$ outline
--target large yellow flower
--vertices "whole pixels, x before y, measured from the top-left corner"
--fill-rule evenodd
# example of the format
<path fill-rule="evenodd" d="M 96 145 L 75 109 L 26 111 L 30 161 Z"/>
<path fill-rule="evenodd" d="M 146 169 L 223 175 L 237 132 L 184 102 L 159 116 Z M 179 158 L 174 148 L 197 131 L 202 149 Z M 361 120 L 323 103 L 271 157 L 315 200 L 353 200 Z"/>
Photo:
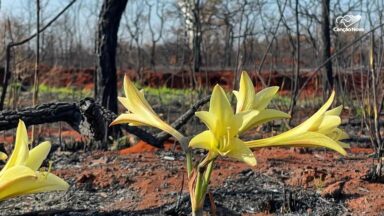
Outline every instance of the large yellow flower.
<path fill-rule="evenodd" d="M 66 182 L 52 173 L 37 171 L 40 167 L 43 161 L 47 156 L 51 147 L 50 142 L 44 142 L 29 151 L 28 144 L 28 137 L 26 128 L 24 122 L 20 120 L 17 129 L 15 146 L 12 154 L 0 173 L 0 200 L 2 200 L 16 196 L 33 193 L 44 192 L 59 190 L 67 190 L 69 186 Z M 0 152 L 0 159 L 4 160 L 8 157 L 4 153 Z"/>
<path fill-rule="evenodd" d="M 273 137 L 246 142 L 246 145 L 251 148 L 269 147 L 278 146 L 308 147 L 325 147 L 336 151 L 343 155 L 346 155 L 346 151 L 342 148 L 349 146 L 346 144 L 339 141 L 348 138 L 348 136 L 342 129 L 336 128 L 340 125 L 341 121 L 339 116 L 343 107 L 341 106 L 328 111 L 327 110 L 331 105 L 335 96 L 335 92 L 333 92 L 327 101 L 315 114 L 299 125 L 288 131 Z"/>
<path fill-rule="evenodd" d="M 248 118 L 248 115 L 253 115 L 251 111 L 244 115 L 245 117 L 243 123 L 239 130 L 240 134 L 241 133 L 248 130 L 266 122 L 278 119 L 286 118 L 290 118 L 290 115 L 275 109 L 266 109 L 268 105 L 280 87 L 275 86 L 266 88 L 255 94 L 254 86 L 247 72 L 243 71 L 241 75 L 240 82 L 240 86 L 239 91 L 233 91 L 237 99 L 236 113 L 246 112 L 251 110 L 258 111 L 257 117 Z"/>
<path fill-rule="evenodd" d="M 252 152 L 238 136 L 239 130 L 243 123 L 243 119 L 248 121 L 248 118 L 254 118 L 259 113 L 256 111 L 250 111 L 244 114 L 234 114 L 233 110 L 223 89 L 218 85 L 216 85 L 213 90 L 211 97 L 209 111 L 204 111 L 196 112 L 195 114 L 208 128 L 208 130 L 204 131 L 197 135 L 190 141 L 189 146 L 193 148 L 202 148 L 208 150 L 210 154 L 210 157 L 215 157 L 219 155 L 226 156 L 242 161 L 252 166 L 256 165 L 256 160 Z"/>
<path fill-rule="evenodd" d="M 155 127 L 168 133 L 175 137 L 176 139 L 181 140 L 184 136 L 168 124 L 162 120 L 160 118 L 154 111 L 149 104 L 145 98 L 143 92 L 139 91 L 128 77 L 129 76 L 124 76 L 124 87 L 125 97 L 118 97 L 119 100 L 128 111 L 128 113 L 122 114 L 115 119 L 111 124 L 112 125 L 127 123 L 133 126 L 150 126 Z"/>

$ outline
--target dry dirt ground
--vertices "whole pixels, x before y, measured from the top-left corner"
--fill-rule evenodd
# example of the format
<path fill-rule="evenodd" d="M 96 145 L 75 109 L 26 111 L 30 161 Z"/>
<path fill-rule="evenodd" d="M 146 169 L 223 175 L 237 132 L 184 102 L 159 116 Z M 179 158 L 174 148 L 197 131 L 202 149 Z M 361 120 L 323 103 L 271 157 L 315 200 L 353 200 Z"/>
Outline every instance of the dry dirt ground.
<path fill-rule="evenodd" d="M 384 215 L 384 184 L 367 182 L 363 179 L 373 161 L 366 156 L 372 151 L 362 148 L 351 148 L 348 157 L 342 157 L 333 152 L 323 151 L 301 152 L 297 149 L 279 149 L 259 149 L 254 152 L 259 164 L 251 168 L 244 164 L 226 159 L 220 159 L 217 163 L 213 175 L 210 191 L 215 204 L 217 215 Z M 15 198 L 0 203 L 0 215 L 167 215 L 186 215 L 190 211 L 189 207 L 183 154 L 171 144 L 167 144 L 165 149 L 157 149 L 139 141 L 137 145 L 120 151 L 72 152 L 54 151 L 50 157 L 54 164 L 54 173 L 67 180 L 71 186 L 69 191 L 32 195 Z M 208 215 L 212 213 L 212 206 L 207 198 L 205 209 Z M 198 155 L 203 155 L 203 152 L 194 152 Z"/>
<path fill-rule="evenodd" d="M 364 176 L 372 166 L 373 159 L 367 157 L 373 151 L 365 148 L 351 148 L 348 157 L 342 157 L 333 152 L 319 150 L 307 152 L 296 149 L 274 149 L 259 149 L 254 152 L 259 164 L 252 168 L 244 164 L 226 159 L 220 159 L 217 163 L 213 175 L 210 191 L 217 210 L 212 212 L 212 205 L 207 198 L 205 208 L 207 214 L 216 213 L 216 215 L 384 215 L 384 183 L 372 183 L 364 180 Z M 188 199 L 186 174 L 183 154 L 171 144 L 166 145 L 166 149 L 156 149 L 142 142 L 134 146 L 120 151 L 98 151 L 90 152 L 78 151 L 74 152 L 55 150 L 47 159 L 53 161 L 53 172 L 68 181 L 72 187 L 66 192 L 55 192 L 18 197 L 0 203 L 0 215 L 173 215 L 188 215 L 190 211 Z M 68 86 L 92 89 L 92 70 L 80 74 L 70 70 L 66 71 L 52 69 L 42 82 L 50 86 Z M 46 133 L 41 136 L 47 141 L 52 137 L 63 137 L 62 143 L 82 143 L 82 137 L 70 130 L 63 130 L 59 135 L 57 124 L 54 128 L 51 123 L 48 128 L 42 127 Z M 214 83 L 218 82 L 225 86 L 231 83 L 229 78 L 222 79 L 223 73 L 213 73 L 210 78 Z M 163 86 L 164 77 L 155 75 L 147 77 L 148 85 Z M 11 136 L 0 136 L 0 143 L 13 143 L 14 130 Z M 181 83 L 183 87 L 188 86 L 177 80 L 181 77 L 167 79 L 173 82 L 165 86 L 175 87 L 172 83 Z M 278 75 L 272 85 L 280 85 L 281 80 Z M 308 96 L 313 97 L 314 90 L 308 89 Z M 307 113 L 297 113 L 300 119 Z M 21 100 L 29 103 L 18 106 L 26 106 L 30 104 L 28 100 Z M 204 152 L 194 152 L 201 157 Z M 196 130 L 196 124 L 191 124 L 194 130 Z M 312 106 L 308 113 L 313 113 Z M 55 79 L 62 76 L 63 80 Z M 123 76 L 121 71 L 119 77 Z M 353 133 L 357 136 L 361 134 Z M 0 163 L 0 168 L 4 165 Z"/>

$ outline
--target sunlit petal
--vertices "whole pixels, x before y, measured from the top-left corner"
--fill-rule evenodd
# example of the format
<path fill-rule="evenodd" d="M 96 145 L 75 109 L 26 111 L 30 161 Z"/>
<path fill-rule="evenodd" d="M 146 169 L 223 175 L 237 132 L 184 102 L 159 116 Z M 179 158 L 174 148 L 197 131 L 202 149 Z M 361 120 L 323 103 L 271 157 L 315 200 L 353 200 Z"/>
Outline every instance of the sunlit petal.
<path fill-rule="evenodd" d="M 231 146 L 232 146 L 231 150 L 225 155 L 227 156 L 246 163 L 251 166 L 255 166 L 257 164 L 256 159 L 253 153 L 244 143 L 244 142 L 239 139 L 235 138 L 231 141 L 233 142 Z"/>
<path fill-rule="evenodd" d="M 341 140 L 348 139 L 350 138 L 348 134 L 346 132 L 339 128 L 335 128 L 333 129 L 327 133 L 325 134 L 329 137 L 334 140 Z"/>
<path fill-rule="evenodd" d="M 17 165 L 19 166 L 14 166 L 5 171 L 0 177 L 0 188 L 4 188 L 5 187 L 1 185 L 5 185 L 9 184 L 12 180 L 21 178 L 25 176 L 27 176 L 36 177 L 35 172 L 31 169 L 28 167 L 21 165 Z"/>
<path fill-rule="evenodd" d="M 273 137 L 257 140 L 246 142 L 246 145 L 251 148 L 270 147 L 282 146 L 291 147 L 323 147 L 331 149 L 338 152 L 343 155 L 346 155 L 346 151 L 337 142 L 325 135 L 320 133 L 314 132 L 305 132 L 305 133 L 293 136 L 290 134 L 286 135 L 285 133 Z"/>
<path fill-rule="evenodd" d="M 228 119 L 228 114 L 232 114 L 233 116 L 233 111 L 230 103 L 227 97 L 225 92 L 221 86 L 217 85 L 216 85 L 213 90 L 211 97 L 210 103 L 209 112 L 214 113 L 218 118 L 220 117 Z"/>
<path fill-rule="evenodd" d="M 265 109 L 260 112 L 256 115 L 252 117 L 251 113 L 244 116 L 243 123 L 240 129 L 239 128 L 239 133 L 241 133 L 264 123 L 274 120 L 285 118 L 290 118 L 290 115 L 285 113 L 278 110 L 270 109 Z"/>
<path fill-rule="evenodd" d="M 238 92 L 234 93 L 237 99 L 236 113 L 238 113 L 242 111 L 246 111 L 251 110 L 254 103 L 254 98 L 255 92 L 254 87 L 252 81 L 249 76 L 244 70 L 241 75 L 240 81 L 239 90 Z"/>
<path fill-rule="evenodd" d="M 198 111 L 200 112 L 195 112 L 196 117 L 198 117 L 211 131 L 215 133 L 214 131 L 215 131 L 217 124 L 217 119 L 215 114 L 210 112 L 204 111 Z"/>
<path fill-rule="evenodd" d="M 317 125 L 320 125 L 321 121 L 323 118 L 326 111 L 331 105 L 333 101 L 335 96 L 335 92 L 333 91 L 331 95 L 324 105 L 314 114 L 312 116 L 296 127 L 288 131 L 291 135 L 297 134 L 301 134 L 312 129 L 313 130 L 317 128 Z M 315 127 L 313 126 L 316 125 Z"/>
<path fill-rule="evenodd" d="M 266 108 L 272 99 L 279 89 L 279 87 L 275 86 L 271 86 L 273 87 L 268 87 L 262 90 L 257 93 L 254 99 L 253 105 L 253 109 L 260 110 L 262 110 Z"/>
<path fill-rule="evenodd" d="M 55 175 L 50 173 L 46 173 L 36 172 L 32 170 L 28 167 L 19 165 L 11 168 L 4 172 L 4 173 L 0 178 L 0 201 L 5 199 L 20 195 L 41 192 L 46 192 L 56 190 L 67 190 L 69 186 L 65 181 Z"/>
<path fill-rule="evenodd" d="M 118 97 L 119 102 L 130 112 L 132 112 L 130 107 L 132 107 L 132 106 L 129 100 L 127 99 L 129 98 L 123 97 Z"/>
<path fill-rule="evenodd" d="M 325 115 L 331 115 L 340 116 L 341 112 L 342 112 L 343 106 L 341 105 L 337 107 L 330 110 L 326 112 L 325 111 Z"/>
<path fill-rule="evenodd" d="M 129 113 L 125 114 L 122 114 L 120 115 L 110 124 L 111 126 L 114 125 L 126 123 L 132 125 L 130 126 L 150 126 L 150 124 L 148 125 L 147 120 L 144 118 L 142 118 L 135 114 Z"/>
<path fill-rule="evenodd" d="M 27 159 L 29 153 L 28 144 L 28 136 L 26 127 L 23 121 L 20 120 L 17 127 L 15 145 L 14 149 L 6 164 L 0 172 L 0 176 L 8 169 L 13 166 L 17 165 L 24 164 L 26 159 Z"/>
<path fill-rule="evenodd" d="M 325 134 L 332 130 L 333 129 L 338 127 L 341 123 L 341 118 L 339 116 L 329 115 L 325 115 L 320 125 L 319 126 L 317 131 Z"/>
<path fill-rule="evenodd" d="M 37 180 L 32 182 L 26 189 L 26 192 L 29 193 L 50 192 L 48 191 L 63 191 L 68 189 L 69 187 L 68 183 L 59 177 L 51 173 L 43 172 L 36 172 L 37 176 Z"/>
<path fill-rule="evenodd" d="M 138 106 L 145 106 L 147 110 L 155 114 L 155 113 L 147 101 L 144 97 L 143 92 L 140 92 L 135 86 L 132 82 L 126 74 L 124 77 L 124 89 L 126 98 L 127 98 L 131 101 L 133 106 L 129 108 L 134 109 L 136 108 L 135 105 Z"/>
<path fill-rule="evenodd" d="M 217 126 L 215 131 L 216 135 L 216 136 L 220 136 L 224 135 L 227 131 L 227 130 L 226 126 L 230 124 L 230 123 L 233 119 L 234 114 L 232 108 L 228 99 L 223 89 L 218 85 L 216 85 L 213 90 L 211 97 L 210 103 L 209 112 L 214 114 L 216 116 L 217 122 Z"/>
<path fill-rule="evenodd" d="M 208 150 L 210 150 L 214 149 L 215 142 L 217 142 L 215 137 L 213 133 L 211 131 L 207 130 L 200 133 L 193 137 L 189 143 L 189 147 L 194 148 L 200 148 Z"/>
<path fill-rule="evenodd" d="M 171 126 L 162 120 L 160 118 L 154 111 L 145 98 L 143 92 L 138 90 L 126 75 L 124 78 L 124 87 L 125 97 L 118 97 L 119 100 L 128 111 L 130 113 L 123 114 L 117 117 L 111 124 L 112 125 L 127 123 L 133 126 L 150 126 L 155 127 L 168 133 L 175 137 L 177 140 L 181 140 L 183 137 L 183 135 Z"/>
<path fill-rule="evenodd" d="M 346 149 L 352 148 L 350 146 L 350 144 L 344 142 L 338 141 L 337 141 L 340 146 Z"/>
<path fill-rule="evenodd" d="M 35 171 L 39 169 L 43 162 L 46 158 L 48 155 L 51 148 L 51 143 L 47 141 L 42 143 L 32 149 L 29 153 L 29 155 L 25 163 L 25 165 Z"/>

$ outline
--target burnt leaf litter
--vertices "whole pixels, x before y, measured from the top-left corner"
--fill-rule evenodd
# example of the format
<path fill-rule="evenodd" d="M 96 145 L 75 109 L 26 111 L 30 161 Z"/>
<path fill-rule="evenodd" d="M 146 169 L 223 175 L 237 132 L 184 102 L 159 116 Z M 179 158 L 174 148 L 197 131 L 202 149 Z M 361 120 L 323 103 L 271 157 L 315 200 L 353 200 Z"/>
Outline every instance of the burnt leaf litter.
<path fill-rule="evenodd" d="M 267 213 L 277 215 L 341 215 L 346 211 L 342 203 L 331 199 L 322 198 L 316 191 L 299 187 L 288 186 L 278 179 L 250 169 L 245 169 L 238 174 L 229 176 L 222 184 L 211 191 L 211 199 L 206 199 L 204 210 L 210 215 L 215 208 L 215 215 L 236 215 L 262 213 Z M 37 194 L 13 198 L 0 203 L 0 215 L 54 215 L 58 216 L 109 215 L 190 215 L 190 207 L 188 193 L 170 192 L 166 198 L 171 201 L 156 207 L 139 210 L 112 209 L 108 208 L 111 204 L 129 200 L 139 199 L 138 192 L 129 187 L 131 177 L 128 174 L 126 182 L 113 182 L 105 188 L 94 187 L 87 179 L 72 178 L 66 179 L 71 186 L 67 192 L 57 192 Z M 82 152 L 55 152 L 51 157 L 57 170 L 75 168 L 82 170 L 88 169 L 82 165 L 92 153 Z M 117 161 L 119 165 L 128 170 L 136 169 L 135 164 L 119 159 L 117 155 L 97 158 L 97 163 L 89 164 L 89 168 L 100 166 L 99 162 L 106 165 Z M 154 157 L 173 157 L 177 160 L 182 160 L 182 154 L 171 154 L 160 149 Z M 162 165 L 166 166 L 175 161 L 170 161 Z M 138 175 L 138 172 L 127 172 L 133 175 Z M 144 165 L 141 169 L 149 169 Z M 92 176 L 88 177 L 92 180 Z"/>

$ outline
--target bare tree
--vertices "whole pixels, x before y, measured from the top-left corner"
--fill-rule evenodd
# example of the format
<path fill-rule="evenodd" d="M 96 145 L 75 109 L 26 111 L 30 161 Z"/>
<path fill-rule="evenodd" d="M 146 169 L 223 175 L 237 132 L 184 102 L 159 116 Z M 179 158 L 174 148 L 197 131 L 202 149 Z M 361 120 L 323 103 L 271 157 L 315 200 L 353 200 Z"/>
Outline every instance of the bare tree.
<path fill-rule="evenodd" d="M 293 89 L 292 93 L 290 106 L 289 110 L 289 114 L 292 115 L 297 102 L 298 88 L 299 83 L 300 63 L 300 43 L 301 37 L 299 28 L 300 24 L 299 19 L 299 1 L 295 0 L 295 12 L 296 32 L 296 38 L 295 57 L 295 67 L 293 77 Z"/>
<path fill-rule="evenodd" d="M 136 67 L 136 73 L 140 81 L 141 80 L 142 80 L 143 75 L 142 73 L 144 65 L 143 58 L 142 46 L 141 46 L 143 38 L 143 31 L 144 33 L 146 19 L 145 14 L 145 8 L 141 1 L 131 1 L 132 4 L 129 5 L 131 11 L 127 11 L 124 15 L 125 21 L 125 25 L 131 38 L 131 40 L 133 40 L 135 44 L 136 54 L 136 58 L 134 62 Z"/>
<path fill-rule="evenodd" d="M 3 85 L 2 92 L 0 100 L 0 110 L 3 110 L 4 104 L 5 99 L 7 91 L 9 81 L 11 77 L 10 65 L 11 57 L 11 51 L 13 47 L 19 46 L 24 44 L 28 42 L 37 36 L 37 34 L 42 32 L 44 31 L 50 26 L 63 14 L 77 1 L 73 0 L 65 7 L 54 17 L 44 26 L 40 29 L 36 29 L 36 33 L 33 34 L 28 37 L 16 42 L 11 42 L 6 45 L 5 64 L 5 70 L 3 80 Z"/>
<path fill-rule="evenodd" d="M 203 32 L 202 32 L 201 9 L 201 4 L 200 0 L 179 0 L 178 3 L 184 18 L 186 36 L 187 36 L 189 47 L 192 51 L 192 61 L 191 82 L 192 86 L 196 86 L 196 81 L 195 72 L 199 72 L 201 69 L 202 61 L 201 48 L 202 40 L 202 36 Z"/>
<path fill-rule="evenodd" d="M 330 26 L 330 0 L 322 0 L 322 19 L 321 26 L 322 32 L 321 30 L 322 50 L 322 59 L 324 62 L 331 57 L 331 47 Z M 327 61 L 324 68 L 325 69 L 326 77 L 326 81 L 323 86 L 328 93 L 327 96 L 332 91 L 334 83 L 333 76 L 332 61 Z"/>
<path fill-rule="evenodd" d="M 113 112 L 117 113 L 117 88 L 116 59 L 117 35 L 120 24 L 120 20 L 127 4 L 128 0 L 104 0 L 99 17 L 98 28 L 98 36 L 97 40 L 98 46 L 97 50 L 98 64 L 96 75 L 96 97 L 100 104 Z"/>
<path fill-rule="evenodd" d="M 156 15 L 159 20 L 160 24 L 158 31 L 158 33 L 156 34 L 152 23 L 153 21 L 151 16 L 152 12 L 152 7 L 154 6 L 147 1 L 145 1 L 148 7 L 149 7 L 148 12 L 148 24 L 151 35 L 151 41 L 152 45 L 151 46 L 150 59 L 150 63 L 153 69 L 154 67 L 155 69 L 156 62 L 155 57 L 156 47 L 157 41 L 158 43 L 161 38 L 163 33 L 164 21 L 164 15 L 165 5 L 163 4 L 160 5 L 160 1 L 156 1 L 155 12 L 156 10 Z"/>

